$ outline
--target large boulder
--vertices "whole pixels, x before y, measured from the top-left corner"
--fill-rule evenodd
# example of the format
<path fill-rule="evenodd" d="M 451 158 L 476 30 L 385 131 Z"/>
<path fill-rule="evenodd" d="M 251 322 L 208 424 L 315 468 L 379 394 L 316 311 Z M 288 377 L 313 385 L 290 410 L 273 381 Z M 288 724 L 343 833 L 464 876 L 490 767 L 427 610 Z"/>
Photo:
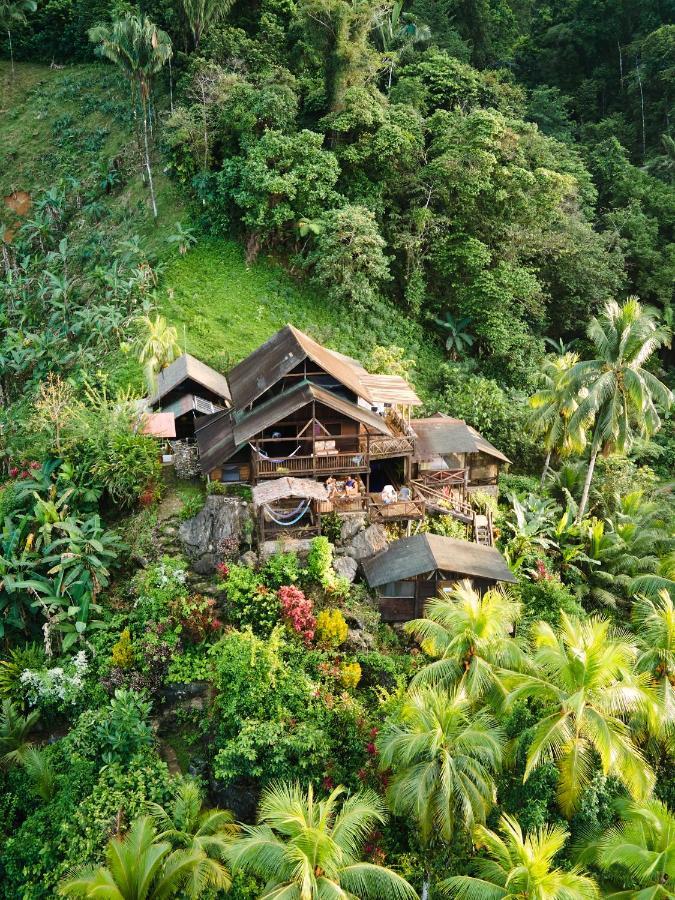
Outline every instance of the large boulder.
<path fill-rule="evenodd" d="M 259 547 L 259 556 L 261 563 L 265 561 L 276 554 L 288 552 L 296 553 L 301 561 L 305 561 L 311 549 L 313 538 L 286 538 L 282 540 L 269 540 L 262 543 Z"/>
<path fill-rule="evenodd" d="M 367 524 L 367 518 L 365 514 L 356 512 L 358 513 L 345 513 L 341 515 L 341 520 L 340 543 L 349 543 L 355 536 L 359 532 L 365 529 Z"/>
<path fill-rule="evenodd" d="M 349 556 L 340 556 L 333 559 L 333 568 L 337 575 L 346 578 L 349 583 L 353 582 L 356 576 L 358 565 L 356 559 Z"/>
<path fill-rule="evenodd" d="M 358 561 L 368 558 L 387 548 L 387 542 L 386 533 L 383 527 L 378 524 L 374 524 L 355 535 L 347 546 L 346 551 L 346 555 Z"/>
<path fill-rule="evenodd" d="M 240 498 L 233 498 L 214 495 L 208 495 L 203 509 L 194 517 L 182 523 L 179 529 L 179 536 L 184 553 L 198 566 L 200 574 L 208 574 L 213 572 L 217 563 L 222 557 L 226 542 L 232 538 L 241 539 L 245 524 L 251 515 L 249 504 Z"/>

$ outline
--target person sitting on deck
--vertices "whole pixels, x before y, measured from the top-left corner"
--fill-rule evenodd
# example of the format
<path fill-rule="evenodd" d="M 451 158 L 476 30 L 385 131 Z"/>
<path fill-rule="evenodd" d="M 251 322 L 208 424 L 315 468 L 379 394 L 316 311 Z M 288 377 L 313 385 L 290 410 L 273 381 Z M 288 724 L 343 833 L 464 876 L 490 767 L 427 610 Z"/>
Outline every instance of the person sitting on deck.
<path fill-rule="evenodd" d="M 409 487 L 403 486 L 399 493 L 399 499 L 402 501 L 410 501 L 412 498 L 411 492 Z"/>
<path fill-rule="evenodd" d="M 384 485 L 384 487 L 381 494 L 382 500 L 385 505 L 388 505 L 397 501 L 397 492 L 391 484 Z"/>
<path fill-rule="evenodd" d="M 349 475 L 345 482 L 345 493 L 349 495 L 354 495 L 359 494 L 358 485 L 353 475 Z"/>
<path fill-rule="evenodd" d="M 333 498 L 337 492 L 337 483 L 335 478 L 331 474 L 327 479 L 325 483 L 329 498 Z"/>

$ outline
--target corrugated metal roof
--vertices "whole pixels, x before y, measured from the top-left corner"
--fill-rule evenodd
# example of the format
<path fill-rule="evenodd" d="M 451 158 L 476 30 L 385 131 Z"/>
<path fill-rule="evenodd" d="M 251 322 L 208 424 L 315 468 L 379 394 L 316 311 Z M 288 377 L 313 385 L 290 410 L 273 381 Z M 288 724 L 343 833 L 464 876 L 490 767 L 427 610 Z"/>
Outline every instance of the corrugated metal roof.
<path fill-rule="evenodd" d="M 264 481 L 252 488 L 252 498 L 254 506 L 258 508 L 262 505 L 282 499 L 291 498 L 305 499 L 309 498 L 324 501 L 330 499 L 325 485 L 312 479 L 287 477 Z"/>
<path fill-rule="evenodd" d="M 160 413 L 149 413 L 144 416 L 140 429 L 141 433 L 147 435 L 160 438 L 176 438 L 175 419 L 174 414 L 170 412 L 162 412 Z"/>
<path fill-rule="evenodd" d="M 331 392 L 308 381 L 304 380 L 291 388 L 273 397 L 247 413 L 237 412 L 233 414 L 226 412 L 206 417 L 196 430 L 196 437 L 199 447 L 203 471 L 209 471 L 224 462 L 234 454 L 238 448 L 263 431 L 314 400 L 340 413 L 373 429 L 376 433 L 391 435 L 391 431 L 383 418 L 373 412 L 341 398 Z"/>
<path fill-rule="evenodd" d="M 462 540 L 430 534 L 421 534 L 393 542 L 386 550 L 362 562 L 368 585 L 375 587 L 394 581 L 409 578 L 439 570 L 495 581 L 516 582 L 503 557 L 497 549 Z"/>
<path fill-rule="evenodd" d="M 230 371 L 228 381 L 233 402 L 240 410 L 250 404 L 307 358 L 363 399 L 372 402 L 369 391 L 361 382 L 356 372 L 341 356 L 323 347 L 303 332 L 289 324 L 281 329 Z"/>
<path fill-rule="evenodd" d="M 465 421 L 439 414 L 433 417 L 421 419 L 413 419 L 410 424 L 416 435 L 414 461 L 422 461 L 456 453 L 471 453 L 482 452 L 505 462 L 511 461 Z"/>
<path fill-rule="evenodd" d="M 231 401 L 230 391 L 227 380 L 224 376 L 189 354 L 185 353 L 179 357 L 167 367 L 159 372 L 157 382 L 157 391 L 149 402 L 152 406 L 159 403 L 161 399 L 187 379 L 193 380 L 221 398 L 229 405 Z"/>
<path fill-rule="evenodd" d="M 394 375 L 386 375 L 380 374 L 372 375 L 367 373 L 361 377 L 362 383 L 368 388 L 374 403 L 383 403 L 395 405 L 414 406 L 422 405 L 422 402 L 415 392 L 402 376 Z"/>
<path fill-rule="evenodd" d="M 176 400 L 162 407 L 163 411 L 168 412 L 172 412 L 177 418 L 190 412 L 196 411 L 203 415 L 212 415 L 225 409 L 223 407 L 190 393 L 180 397 Z"/>

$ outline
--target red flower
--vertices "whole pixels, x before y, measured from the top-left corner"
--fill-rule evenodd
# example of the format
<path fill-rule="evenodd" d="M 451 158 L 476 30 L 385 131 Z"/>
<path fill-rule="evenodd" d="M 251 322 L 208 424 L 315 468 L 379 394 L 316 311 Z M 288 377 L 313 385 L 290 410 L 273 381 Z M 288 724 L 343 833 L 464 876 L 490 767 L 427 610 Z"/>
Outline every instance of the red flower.
<path fill-rule="evenodd" d="M 330 776 L 326 776 L 323 780 L 323 785 L 324 789 L 329 791 L 334 788 L 334 781 Z"/>
<path fill-rule="evenodd" d="M 14 478 L 18 475 L 19 471 L 18 467 L 14 466 L 10 468 L 9 473 L 10 477 Z"/>
<path fill-rule="evenodd" d="M 227 578 L 229 574 L 229 567 L 226 563 L 222 562 L 217 565 L 216 568 L 217 573 L 219 574 L 221 578 Z"/>
<path fill-rule="evenodd" d="M 370 731 L 370 736 L 373 740 L 377 737 L 378 733 L 378 729 L 376 727 L 372 727 Z"/>
<path fill-rule="evenodd" d="M 23 470 L 20 474 L 21 479 L 25 479 L 29 477 L 29 473 L 27 470 Z"/>
<path fill-rule="evenodd" d="M 358 770 L 357 775 L 360 781 L 365 781 L 367 777 L 367 771 L 363 768 L 362 768 Z"/>
<path fill-rule="evenodd" d="M 378 752 L 376 747 L 374 743 L 370 742 L 366 745 L 366 749 L 369 755 L 373 756 L 377 755 Z"/>
<path fill-rule="evenodd" d="M 33 460 L 30 464 L 30 469 L 35 470 L 41 468 L 41 464 L 37 461 Z"/>

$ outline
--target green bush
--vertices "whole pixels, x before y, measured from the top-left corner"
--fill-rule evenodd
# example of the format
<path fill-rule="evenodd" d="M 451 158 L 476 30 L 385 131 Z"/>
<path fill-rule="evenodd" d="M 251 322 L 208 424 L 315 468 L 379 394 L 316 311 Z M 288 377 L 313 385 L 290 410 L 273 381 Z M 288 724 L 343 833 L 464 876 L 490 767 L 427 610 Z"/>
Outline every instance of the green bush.
<path fill-rule="evenodd" d="M 523 606 L 523 628 L 539 620 L 546 621 L 554 627 L 559 625 L 561 612 L 577 617 L 581 617 L 585 615 L 583 608 L 576 597 L 565 587 L 557 576 L 541 577 L 537 580 L 522 582 L 519 587 L 520 596 Z"/>
<path fill-rule="evenodd" d="M 265 585 L 262 574 L 246 566 L 231 565 L 229 569 L 224 584 L 227 595 L 227 612 L 229 620 L 239 626 L 250 626 L 256 634 L 268 635 L 280 620 L 281 608 L 276 592 Z"/>

